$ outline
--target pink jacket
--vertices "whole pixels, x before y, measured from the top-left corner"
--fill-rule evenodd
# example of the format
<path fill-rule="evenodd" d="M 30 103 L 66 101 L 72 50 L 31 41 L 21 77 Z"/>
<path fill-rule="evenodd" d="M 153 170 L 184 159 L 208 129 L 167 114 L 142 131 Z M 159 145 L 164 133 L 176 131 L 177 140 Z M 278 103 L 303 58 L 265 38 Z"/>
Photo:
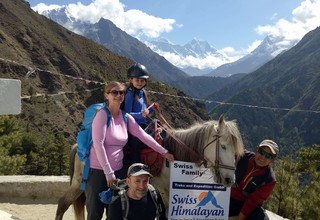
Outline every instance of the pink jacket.
<path fill-rule="evenodd" d="M 90 158 L 90 167 L 95 169 L 99 169 L 103 170 L 107 180 L 115 179 L 114 171 L 121 169 L 123 165 L 123 148 L 128 140 L 128 134 L 127 127 L 123 118 L 121 111 L 114 119 L 112 116 L 109 127 L 106 126 L 107 122 L 107 114 L 105 110 L 100 110 L 96 115 L 93 121 L 92 128 L 92 133 L 93 145 L 92 145 L 89 158 Z M 130 115 L 128 115 L 128 129 L 131 134 L 137 137 L 144 143 L 156 151 L 163 155 L 167 153 L 168 151 L 160 145 L 137 124 L 134 118 Z"/>

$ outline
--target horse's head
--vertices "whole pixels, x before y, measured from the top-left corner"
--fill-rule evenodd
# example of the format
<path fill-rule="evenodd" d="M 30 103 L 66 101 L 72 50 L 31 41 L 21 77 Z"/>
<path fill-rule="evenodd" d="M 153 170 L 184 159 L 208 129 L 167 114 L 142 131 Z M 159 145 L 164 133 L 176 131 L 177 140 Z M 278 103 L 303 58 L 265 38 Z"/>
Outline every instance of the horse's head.
<path fill-rule="evenodd" d="M 204 149 L 204 156 L 211 165 L 209 165 L 213 171 L 215 175 L 214 176 L 215 182 L 220 183 L 226 186 L 231 186 L 235 181 L 235 172 L 236 158 L 243 154 L 244 150 L 242 139 L 239 131 L 235 122 L 233 121 L 225 121 L 222 115 L 219 119 L 219 122 L 213 122 L 213 129 L 210 129 L 210 133 L 207 139 L 208 141 Z"/>
<path fill-rule="evenodd" d="M 236 158 L 243 154 L 244 150 L 242 139 L 236 124 L 234 121 L 225 121 L 223 117 L 220 117 L 219 121 L 208 121 L 204 123 L 197 123 L 189 128 L 172 131 L 171 138 L 167 138 L 167 142 L 166 145 L 171 147 L 171 148 L 176 160 L 191 162 L 198 162 L 202 161 L 206 163 L 206 165 L 212 169 L 215 175 L 214 176 L 216 182 L 228 186 L 232 185 L 235 181 L 235 166 Z"/>

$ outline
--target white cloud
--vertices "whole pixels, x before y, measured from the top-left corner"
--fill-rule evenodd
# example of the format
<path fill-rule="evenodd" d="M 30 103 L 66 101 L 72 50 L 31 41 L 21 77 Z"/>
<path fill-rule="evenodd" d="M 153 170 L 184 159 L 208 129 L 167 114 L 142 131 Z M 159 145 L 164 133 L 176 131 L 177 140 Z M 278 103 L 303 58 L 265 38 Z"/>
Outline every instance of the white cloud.
<path fill-rule="evenodd" d="M 262 35 L 265 34 L 271 35 L 283 38 L 283 44 L 290 45 L 290 42 L 297 41 L 301 39 L 306 33 L 314 29 L 320 25 L 320 0 L 306 0 L 302 1 L 300 5 L 292 11 L 292 17 L 291 21 L 284 19 L 279 19 L 274 25 L 270 25 L 258 26 L 256 29 L 257 33 Z"/>
<path fill-rule="evenodd" d="M 128 10 L 128 11 L 124 13 L 124 19 L 120 19 L 119 22 L 115 21 L 114 23 L 119 27 L 124 30 L 131 35 L 139 37 L 140 34 L 145 35 L 152 38 L 156 38 L 160 36 L 163 32 L 169 32 L 173 29 L 173 25 L 176 21 L 173 19 L 164 19 L 162 18 L 149 15 L 139 10 Z"/>
<path fill-rule="evenodd" d="M 64 6 L 54 5 L 47 5 L 43 3 L 40 3 L 34 7 L 33 6 L 33 10 L 39 12 L 37 13 L 41 14 L 45 11 L 50 10 L 56 10 L 61 8 Z"/>
<path fill-rule="evenodd" d="M 250 44 L 246 50 L 248 54 L 249 53 L 250 53 L 254 50 L 261 44 L 262 40 L 255 40 L 252 44 L 251 42 L 251 46 Z"/>
<path fill-rule="evenodd" d="M 70 4 L 66 6 L 66 10 L 69 16 L 77 20 L 93 23 L 97 22 L 101 17 L 112 21 L 115 25 L 129 34 L 140 39 L 144 39 L 161 37 L 162 34 L 173 30 L 173 28 L 180 28 L 184 25 L 176 23 L 175 19 L 157 17 L 135 9 L 125 10 L 125 5 L 118 0 L 94 0 L 88 5 L 84 5 L 79 2 L 75 4 Z M 320 0 L 303 0 L 298 7 L 293 10 L 291 20 L 281 19 L 276 20 L 279 15 L 275 13 L 269 19 L 275 22 L 274 25 L 260 25 L 255 29 L 258 34 L 263 35 L 271 35 L 280 39 L 279 42 L 276 42 L 280 49 L 286 49 L 294 44 L 292 42 L 297 42 L 308 32 L 320 25 Z M 175 65 L 180 67 L 193 66 L 202 69 L 210 67 L 213 68 L 228 62 L 232 62 L 237 60 L 251 52 L 258 47 L 262 40 L 255 40 L 245 49 L 236 50 L 230 46 L 217 50 L 228 59 L 219 58 L 209 55 L 205 58 L 191 57 L 193 56 L 182 57 L 172 53 L 156 51 L 157 52 Z M 64 6 L 52 5 L 46 5 L 41 3 L 32 8 L 40 13 L 42 13 L 47 10 L 62 8 Z"/>
<path fill-rule="evenodd" d="M 271 16 L 270 20 L 274 20 L 279 16 L 277 15 L 279 14 L 275 13 Z"/>
<path fill-rule="evenodd" d="M 220 49 L 217 51 L 229 59 L 229 62 L 233 62 L 239 59 L 248 53 L 242 50 L 236 50 L 232 47 L 226 47 L 221 49 Z"/>
<path fill-rule="evenodd" d="M 79 21 L 83 21 L 93 23 L 99 22 L 100 18 L 104 18 L 112 21 L 116 26 L 125 31 L 129 34 L 138 38 L 143 36 L 151 38 L 159 37 L 162 33 L 171 31 L 176 21 L 173 19 L 156 17 L 148 14 L 139 10 L 132 9 L 125 11 L 125 5 L 118 0 L 94 0 L 88 5 L 84 5 L 79 2 L 75 4 L 70 4 L 66 6 L 67 15 Z M 36 6 L 32 8 L 42 14 L 46 10 L 52 9 L 56 9 L 57 5 L 46 5 L 41 3 Z M 60 8 L 63 6 L 59 6 Z"/>

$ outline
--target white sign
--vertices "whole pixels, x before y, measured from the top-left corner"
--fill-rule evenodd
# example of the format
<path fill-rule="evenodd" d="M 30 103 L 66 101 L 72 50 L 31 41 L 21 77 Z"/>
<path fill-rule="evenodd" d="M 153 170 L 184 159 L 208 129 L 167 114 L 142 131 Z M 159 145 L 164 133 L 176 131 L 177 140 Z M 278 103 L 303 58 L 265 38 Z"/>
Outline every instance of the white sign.
<path fill-rule="evenodd" d="M 170 190 L 169 205 L 168 220 L 224 220 L 228 218 L 230 195 L 230 188 L 225 187 L 222 185 L 214 183 L 212 171 L 209 168 L 199 167 L 194 163 L 175 161 L 170 164 Z"/>
<path fill-rule="evenodd" d="M 21 84 L 20 80 L 10 79 L 6 79 L 0 78 L 0 115 L 13 114 L 20 114 L 21 112 Z"/>

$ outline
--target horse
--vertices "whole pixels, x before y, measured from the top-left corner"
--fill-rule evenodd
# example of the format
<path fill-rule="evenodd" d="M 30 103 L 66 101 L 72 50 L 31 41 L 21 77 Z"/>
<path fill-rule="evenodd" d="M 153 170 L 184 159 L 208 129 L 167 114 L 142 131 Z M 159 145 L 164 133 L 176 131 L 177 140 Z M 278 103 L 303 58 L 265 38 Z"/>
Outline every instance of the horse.
<path fill-rule="evenodd" d="M 221 116 L 217 122 L 213 120 L 202 123 L 197 123 L 186 129 L 166 129 L 168 135 L 164 140 L 164 146 L 170 146 L 170 150 L 173 154 L 176 160 L 188 162 L 193 162 L 204 165 L 212 170 L 214 174 L 214 178 L 215 182 L 220 183 L 226 186 L 231 186 L 235 181 L 235 168 L 236 158 L 240 157 L 244 152 L 244 148 L 242 139 L 239 130 L 235 121 L 227 121 Z M 61 220 L 65 212 L 72 203 L 74 206 L 75 216 L 77 220 L 84 219 L 84 205 L 85 199 L 84 192 L 80 190 L 80 186 L 82 179 L 82 170 L 84 166 L 76 154 L 76 147 L 73 145 L 70 156 L 70 186 L 67 190 L 64 196 L 59 199 L 56 214 L 56 220 Z M 152 178 L 152 184 L 159 189 L 163 197 L 164 203 L 168 206 L 169 190 L 169 170 L 167 163 L 163 163 L 160 175 Z"/>
<path fill-rule="evenodd" d="M 234 184 L 235 180 L 234 172 L 235 172 L 236 159 L 243 155 L 244 149 L 242 138 L 236 123 L 235 121 L 225 121 L 222 115 L 220 116 L 219 121 L 208 121 L 204 123 L 197 123 L 186 129 L 173 130 L 170 135 L 167 136 L 164 145 L 169 147 L 176 160 L 188 162 L 193 162 L 199 165 L 203 165 L 212 170 L 214 182 L 229 187 Z M 167 206 L 169 202 L 169 186 L 170 172 L 169 167 L 165 162 L 162 167 L 160 175 L 156 176 L 151 179 L 152 184 L 160 191 L 165 205 Z"/>

